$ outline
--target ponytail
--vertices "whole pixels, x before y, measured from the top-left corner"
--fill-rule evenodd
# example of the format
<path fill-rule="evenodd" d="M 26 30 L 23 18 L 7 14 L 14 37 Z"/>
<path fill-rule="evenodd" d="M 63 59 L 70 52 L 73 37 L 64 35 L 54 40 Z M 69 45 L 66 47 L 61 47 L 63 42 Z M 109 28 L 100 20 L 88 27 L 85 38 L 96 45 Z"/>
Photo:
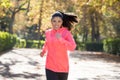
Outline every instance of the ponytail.
<path fill-rule="evenodd" d="M 63 25 L 62 23 L 63 27 L 67 27 L 69 31 L 70 29 L 71 31 L 71 29 L 73 25 L 73 23 L 77 23 L 78 21 L 77 20 L 77 16 L 68 14 L 66 14 L 62 12 L 60 12 L 63 16 Z"/>

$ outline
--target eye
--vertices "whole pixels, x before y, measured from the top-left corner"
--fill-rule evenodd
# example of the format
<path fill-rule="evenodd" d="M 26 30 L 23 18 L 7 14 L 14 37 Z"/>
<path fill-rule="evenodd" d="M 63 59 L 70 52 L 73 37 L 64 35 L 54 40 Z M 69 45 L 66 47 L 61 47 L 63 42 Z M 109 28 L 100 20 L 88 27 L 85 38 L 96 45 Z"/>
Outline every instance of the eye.
<path fill-rule="evenodd" d="M 51 21 L 54 22 L 56 22 L 56 20 Z"/>
<path fill-rule="evenodd" d="M 61 23 L 63 21 L 60 20 L 57 22 Z"/>

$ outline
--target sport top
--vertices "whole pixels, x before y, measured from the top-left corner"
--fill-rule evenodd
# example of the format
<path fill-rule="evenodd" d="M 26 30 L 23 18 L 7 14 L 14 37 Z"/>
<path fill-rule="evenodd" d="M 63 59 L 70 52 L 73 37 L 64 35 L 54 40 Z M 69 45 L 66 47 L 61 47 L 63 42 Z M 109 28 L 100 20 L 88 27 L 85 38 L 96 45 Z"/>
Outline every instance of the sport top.
<path fill-rule="evenodd" d="M 47 30 L 45 34 L 46 38 L 45 43 L 42 50 L 43 54 L 46 53 L 47 53 L 46 62 L 46 69 L 53 70 L 51 71 L 58 72 L 68 72 L 69 70 L 69 66 L 68 53 L 67 55 L 68 50 L 71 51 L 72 51 L 76 48 L 76 44 L 71 33 L 69 33 L 71 32 L 66 29 L 68 28 L 63 27 L 57 30 L 53 29 L 51 29 Z M 56 33 L 59 33 L 61 36 L 61 38 L 57 39 L 59 38 L 56 38 Z"/>

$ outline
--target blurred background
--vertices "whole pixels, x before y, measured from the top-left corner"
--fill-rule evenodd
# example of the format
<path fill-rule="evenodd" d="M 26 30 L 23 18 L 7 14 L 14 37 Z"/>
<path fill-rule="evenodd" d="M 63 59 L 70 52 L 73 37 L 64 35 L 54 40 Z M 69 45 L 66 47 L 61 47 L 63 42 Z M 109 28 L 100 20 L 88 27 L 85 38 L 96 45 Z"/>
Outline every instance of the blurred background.
<path fill-rule="evenodd" d="M 106 52 L 111 54 L 120 55 L 120 0 L 0 0 L 0 52 L 3 51 L 8 50 L 14 47 L 15 48 L 41 48 L 44 43 L 44 39 L 45 39 L 44 33 L 46 29 L 51 28 L 51 23 L 50 18 L 51 20 L 51 15 L 56 11 L 60 11 L 71 14 L 74 14 L 78 16 L 78 20 L 79 22 L 73 26 L 72 32 L 74 37 L 77 44 L 77 46 L 76 50 L 89 51 L 97 51 Z"/>

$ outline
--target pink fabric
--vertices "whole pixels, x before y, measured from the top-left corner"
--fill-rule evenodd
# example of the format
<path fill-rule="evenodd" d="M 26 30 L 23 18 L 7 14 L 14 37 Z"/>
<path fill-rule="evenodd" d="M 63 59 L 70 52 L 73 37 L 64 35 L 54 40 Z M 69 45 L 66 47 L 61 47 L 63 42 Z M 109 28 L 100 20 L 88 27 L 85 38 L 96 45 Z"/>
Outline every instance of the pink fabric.
<path fill-rule="evenodd" d="M 43 47 L 42 52 L 45 53 L 47 52 L 46 64 L 46 68 L 56 72 L 68 72 L 69 70 L 69 63 L 67 51 L 70 50 L 68 51 L 72 51 L 76 48 L 76 44 L 70 32 L 71 31 L 69 31 L 65 28 L 63 27 L 58 30 L 52 30 L 54 29 L 47 30 L 45 36 L 46 34 L 46 38 L 45 43 Z M 61 34 L 62 37 L 58 39 L 55 37 L 55 36 L 57 32 Z"/>

